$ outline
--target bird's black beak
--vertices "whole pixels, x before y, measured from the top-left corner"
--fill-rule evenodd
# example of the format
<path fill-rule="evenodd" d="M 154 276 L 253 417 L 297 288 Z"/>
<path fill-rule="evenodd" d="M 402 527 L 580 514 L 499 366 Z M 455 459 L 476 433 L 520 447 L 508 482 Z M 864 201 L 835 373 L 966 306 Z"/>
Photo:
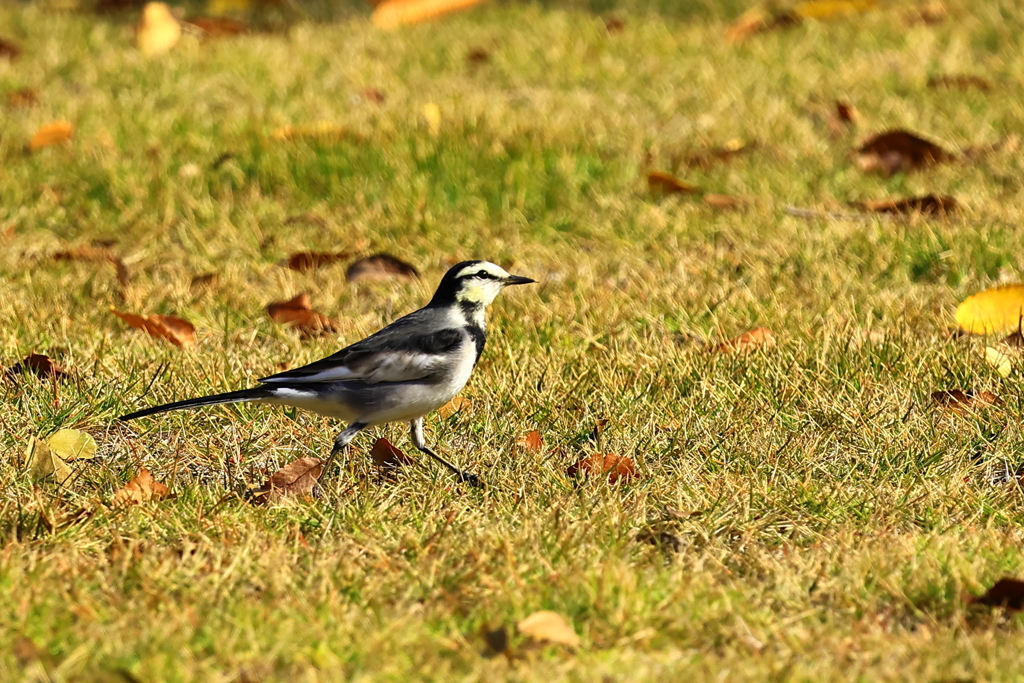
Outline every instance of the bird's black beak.
<path fill-rule="evenodd" d="M 511 275 L 503 281 L 505 285 L 521 285 L 535 283 L 536 281 L 532 279 L 526 277 Z"/>

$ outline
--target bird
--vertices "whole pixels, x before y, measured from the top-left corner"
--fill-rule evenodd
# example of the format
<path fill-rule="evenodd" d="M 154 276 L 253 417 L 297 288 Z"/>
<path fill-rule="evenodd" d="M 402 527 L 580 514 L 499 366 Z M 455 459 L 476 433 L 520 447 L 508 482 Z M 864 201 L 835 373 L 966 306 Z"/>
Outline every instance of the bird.
<path fill-rule="evenodd" d="M 407 421 L 413 445 L 471 486 L 484 486 L 478 476 L 461 470 L 428 447 L 424 435 L 424 417 L 454 398 L 467 383 L 484 348 L 486 337 L 485 309 L 506 286 L 535 283 L 533 279 L 511 274 L 493 262 L 470 260 L 456 264 L 447 271 L 427 305 L 392 322 L 379 331 L 331 355 L 307 365 L 259 379 L 260 386 L 158 405 L 119 417 L 123 422 L 165 412 L 228 403 L 253 402 L 294 407 L 345 421 L 348 425 L 336 436 L 330 456 L 324 463 L 321 476 L 326 474 L 332 462 L 360 431 L 376 424 Z"/>

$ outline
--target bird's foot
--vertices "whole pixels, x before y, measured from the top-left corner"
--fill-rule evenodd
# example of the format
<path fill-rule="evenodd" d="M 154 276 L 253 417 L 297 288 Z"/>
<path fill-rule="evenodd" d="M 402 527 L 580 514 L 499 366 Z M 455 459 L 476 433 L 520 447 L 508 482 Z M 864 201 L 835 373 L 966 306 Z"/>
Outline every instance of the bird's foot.
<path fill-rule="evenodd" d="M 460 471 L 458 474 L 459 479 L 464 482 L 475 488 L 485 488 L 484 482 L 476 475 L 468 472 Z"/>

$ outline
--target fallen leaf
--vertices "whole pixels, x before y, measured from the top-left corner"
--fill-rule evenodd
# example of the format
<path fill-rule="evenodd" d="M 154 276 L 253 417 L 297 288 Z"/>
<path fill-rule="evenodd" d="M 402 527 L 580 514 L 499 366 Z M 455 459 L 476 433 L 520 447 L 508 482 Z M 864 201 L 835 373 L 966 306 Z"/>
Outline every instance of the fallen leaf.
<path fill-rule="evenodd" d="M 6 59 L 9 61 L 14 61 L 20 56 L 21 52 L 20 48 L 12 42 L 4 39 L 0 39 L 0 59 Z"/>
<path fill-rule="evenodd" d="M 395 257 L 385 253 L 381 253 L 360 259 L 350 265 L 346 272 L 346 278 L 349 282 L 372 281 L 385 281 L 395 278 L 409 280 L 419 279 L 419 274 L 415 267 Z"/>
<path fill-rule="evenodd" d="M 121 287 L 127 287 L 130 281 L 130 273 L 122 258 L 107 249 L 93 246 L 81 246 L 76 248 L 55 253 L 52 258 L 59 261 L 63 260 L 91 262 L 106 262 L 114 265 L 117 279 Z"/>
<path fill-rule="evenodd" d="M 580 644 L 580 639 L 573 629 L 561 615 L 555 612 L 546 610 L 536 612 L 528 616 L 517 624 L 517 630 L 523 635 L 537 641 L 565 645 L 571 648 L 578 648 Z"/>
<path fill-rule="evenodd" d="M 33 374 L 40 377 L 64 380 L 72 378 L 72 374 L 45 355 L 32 353 L 15 365 L 5 370 L 4 376 L 9 379 L 14 379 L 17 375 L 28 374 Z"/>
<path fill-rule="evenodd" d="M 794 11 L 776 8 L 771 11 L 760 5 L 745 12 L 736 19 L 725 32 L 725 39 L 730 42 L 740 42 L 758 33 L 776 29 L 792 27 L 800 23 L 801 19 Z"/>
<path fill-rule="evenodd" d="M 441 119 L 441 114 L 439 106 L 435 103 L 431 102 L 424 105 L 422 111 L 423 117 L 427 124 L 428 130 L 432 136 L 436 136 L 440 133 Z"/>
<path fill-rule="evenodd" d="M 448 419 L 454 415 L 461 412 L 470 410 L 472 406 L 472 402 L 470 400 L 460 396 L 457 396 L 439 408 L 438 411 L 442 419 Z"/>
<path fill-rule="evenodd" d="M 517 445 L 528 452 L 535 453 L 540 452 L 543 448 L 543 439 L 539 431 L 533 430 L 521 436 L 517 441 Z"/>
<path fill-rule="evenodd" d="M 877 4 L 877 0 L 810 0 L 797 4 L 793 9 L 794 13 L 805 19 L 823 19 L 860 13 L 870 10 Z"/>
<path fill-rule="evenodd" d="M 841 101 L 836 101 L 834 111 L 830 116 L 828 120 L 828 124 L 831 132 L 834 137 L 840 137 L 845 131 L 854 128 L 859 116 L 855 107 L 851 104 Z"/>
<path fill-rule="evenodd" d="M 927 82 L 927 87 L 934 88 L 950 88 L 964 91 L 975 88 L 984 92 L 991 90 L 991 84 L 986 80 L 980 77 L 966 74 L 944 74 L 930 77 Z"/>
<path fill-rule="evenodd" d="M 1008 377 L 1012 373 L 1013 365 L 1012 359 L 1007 354 L 1000 350 L 993 347 L 985 347 L 985 360 L 995 371 L 998 375 L 1004 378 Z"/>
<path fill-rule="evenodd" d="M 393 468 L 416 463 L 413 459 L 392 444 L 386 438 L 378 438 L 371 449 L 370 454 L 373 460 L 378 466 Z"/>
<path fill-rule="evenodd" d="M 594 454 L 581 459 L 567 468 L 567 475 L 571 477 L 608 474 L 609 483 L 613 484 L 619 481 L 628 482 L 636 476 L 635 466 L 631 458 L 609 454 Z"/>
<path fill-rule="evenodd" d="M 707 193 L 703 197 L 703 202 L 708 206 L 719 209 L 731 209 L 738 208 L 746 204 L 742 199 L 728 195 Z"/>
<path fill-rule="evenodd" d="M 202 37 L 211 38 L 237 36 L 246 33 L 249 29 L 248 25 L 244 22 L 224 17 L 198 17 L 189 20 L 184 24 L 188 28 L 192 28 L 201 33 Z"/>
<path fill-rule="evenodd" d="M 502 654 L 509 655 L 509 649 L 508 634 L 506 628 L 502 625 L 495 629 L 491 629 L 487 624 L 481 626 L 480 633 L 485 643 L 488 655 L 493 656 Z"/>
<path fill-rule="evenodd" d="M 136 29 L 136 41 L 138 49 L 143 55 L 150 57 L 170 50 L 179 40 L 181 33 L 181 26 L 172 14 L 167 4 L 160 2 L 149 2 L 143 7 L 141 20 Z"/>
<path fill-rule="evenodd" d="M 480 65 L 488 63 L 491 57 L 490 52 L 484 48 L 478 47 L 470 50 L 466 56 L 467 62 L 471 65 Z"/>
<path fill-rule="evenodd" d="M 681 180 L 670 174 L 659 171 L 653 171 L 648 173 L 647 178 L 648 187 L 650 192 L 655 195 L 682 194 L 690 194 L 699 191 L 699 187 L 692 185 Z"/>
<path fill-rule="evenodd" d="M 756 145 L 747 143 L 740 139 L 728 140 L 724 145 L 691 155 L 684 159 L 682 163 L 687 166 L 707 169 L 718 163 L 725 162 L 738 155 L 751 151 Z"/>
<path fill-rule="evenodd" d="M 172 497 L 169 488 L 165 485 L 155 480 L 148 469 L 142 467 L 136 476 L 128 482 L 125 486 L 114 493 L 112 503 L 116 506 L 136 505 L 155 500 L 162 500 Z"/>
<path fill-rule="evenodd" d="M 621 33 L 625 27 L 625 21 L 619 17 L 610 17 L 605 22 L 605 28 L 607 33 L 611 35 Z"/>
<path fill-rule="evenodd" d="M 50 146 L 65 142 L 72 138 L 75 130 L 74 125 L 67 121 L 60 120 L 48 123 L 41 126 L 36 130 L 29 143 L 29 150 L 34 151 Z"/>
<path fill-rule="evenodd" d="M 89 460 L 93 458 L 97 450 L 97 444 L 93 437 L 88 433 L 72 429 L 61 429 L 47 439 L 47 443 L 52 453 L 65 461 L 74 460 Z"/>
<path fill-rule="evenodd" d="M 278 264 L 284 267 L 301 272 L 305 271 L 309 271 L 332 264 L 350 257 L 352 255 L 348 252 L 329 253 L 327 252 L 304 252 L 293 254 Z"/>
<path fill-rule="evenodd" d="M 163 339 L 178 347 L 195 342 L 195 327 L 188 321 L 178 317 L 155 314 L 141 315 L 119 311 L 112 307 L 111 312 L 130 326 L 144 331 L 152 337 Z"/>
<path fill-rule="evenodd" d="M 940 406 L 958 411 L 963 411 L 985 406 L 1002 405 L 1004 401 L 991 392 L 985 391 L 980 392 L 956 390 L 943 390 L 931 393 L 931 399 Z"/>
<path fill-rule="evenodd" d="M 25 454 L 26 467 L 33 481 L 38 482 L 51 478 L 59 484 L 65 483 L 71 476 L 71 470 L 63 460 L 52 452 L 48 445 L 40 439 L 30 438 Z"/>
<path fill-rule="evenodd" d="M 982 595 L 968 598 L 967 603 L 1003 608 L 1018 611 L 1024 608 L 1024 581 L 1011 578 L 1003 578 L 998 581 Z"/>
<path fill-rule="evenodd" d="M 858 163 L 864 171 L 877 171 L 890 175 L 900 171 L 904 172 L 921 168 L 933 164 L 951 160 L 954 156 L 939 146 L 912 133 L 902 130 L 891 130 L 872 136 L 858 150 Z"/>
<path fill-rule="evenodd" d="M 955 319 L 959 327 L 966 332 L 974 334 L 985 335 L 1005 332 L 1018 328 L 1024 315 L 1024 284 L 1009 284 L 988 289 L 967 298 L 957 307 Z"/>
<path fill-rule="evenodd" d="M 925 195 L 923 196 L 899 199 L 875 200 L 870 200 L 862 202 L 851 202 L 852 206 L 858 207 L 870 212 L 907 214 L 918 213 L 943 216 L 954 213 L 959 210 L 959 205 L 953 197 L 937 195 Z"/>
<path fill-rule="evenodd" d="M 32 88 L 25 87 L 20 89 L 7 92 L 6 97 L 8 106 L 15 108 L 27 108 L 35 106 L 39 103 L 39 97 L 37 91 Z"/>
<path fill-rule="evenodd" d="M 384 29 L 394 29 L 401 26 L 421 22 L 453 11 L 466 9 L 478 4 L 481 0 L 387 0 L 377 5 L 371 17 L 374 26 Z"/>
<path fill-rule="evenodd" d="M 775 344 L 775 338 L 773 333 L 767 328 L 763 327 L 759 327 L 748 331 L 732 339 L 720 343 L 710 348 L 712 352 L 745 351 L 749 351 L 758 348 L 769 348 Z"/>
<path fill-rule="evenodd" d="M 381 90 L 369 87 L 365 87 L 360 91 L 360 95 L 364 100 L 378 104 L 382 104 L 386 102 L 387 97 L 385 93 Z"/>
<path fill-rule="evenodd" d="M 317 484 L 323 468 L 323 461 L 313 457 L 302 457 L 277 470 L 267 481 L 263 486 L 255 490 L 253 500 L 256 504 L 275 503 L 284 498 L 296 498 L 309 496 Z"/>
<path fill-rule="evenodd" d="M 308 293 L 303 292 L 288 301 L 274 302 L 267 305 L 266 310 L 269 316 L 274 322 L 291 326 L 297 329 L 305 336 L 314 336 L 337 332 L 337 326 L 334 321 L 311 308 L 311 300 Z"/>

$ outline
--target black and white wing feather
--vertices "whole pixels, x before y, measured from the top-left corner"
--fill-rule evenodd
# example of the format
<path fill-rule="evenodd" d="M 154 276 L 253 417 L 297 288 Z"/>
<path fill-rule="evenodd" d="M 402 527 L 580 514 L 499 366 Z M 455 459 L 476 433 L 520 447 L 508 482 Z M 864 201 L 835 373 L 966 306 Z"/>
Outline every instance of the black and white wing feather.
<path fill-rule="evenodd" d="M 427 331 L 415 332 L 416 327 L 422 330 L 422 321 L 416 320 L 418 311 L 399 320 L 371 336 L 319 361 L 291 370 L 260 379 L 261 383 L 307 383 L 353 380 L 374 384 L 423 380 L 443 374 L 450 368 L 453 354 L 465 340 L 465 334 L 458 328 L 448 327 Z"/>

